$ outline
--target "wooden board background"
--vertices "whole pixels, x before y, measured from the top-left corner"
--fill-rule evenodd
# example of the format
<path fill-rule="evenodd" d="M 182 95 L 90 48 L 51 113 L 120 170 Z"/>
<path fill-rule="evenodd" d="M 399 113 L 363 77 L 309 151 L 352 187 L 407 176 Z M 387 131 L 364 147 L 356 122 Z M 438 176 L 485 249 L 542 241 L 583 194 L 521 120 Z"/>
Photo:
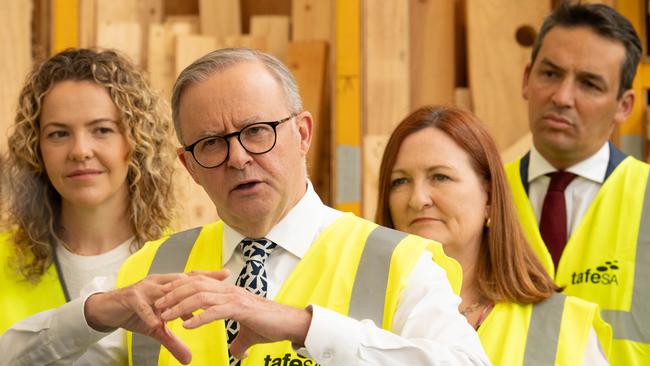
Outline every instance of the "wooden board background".
<path fill-rule="evenodd" d="M 456 83 L 455 20 L 455 2 L 447 0 L 410 0 L 409 18 L 410 30 L 410 99 L 411 109 L 430 104 L 448 104 L 453 102 Z"/>
<path fill-rule="evenodd" d="M 363 28 L 365 43 L 363 47 L 363 64 L 365 68 L 365 76 L 362 84 L 363 112 L 363 133 L 362 149 L 363 181 L 362 185 L 363 207 L 363 216 L 370 219 L 374 216 L 376 203 L 378 174 L 381 157 L 385 144 L 394 128 L 410 111 L 409 80 L 409 33 L 408 16 L 409 2 L 401 0 L 388 0 L 379 2 L 368 0 L 364 0 Z"/>
<path fill-rule="evenodd" d="M 467 39 L 469 83 L 474 111 L 486 124 L 500 149 L 508 147 L 528 132 L 527 112 L 526 103 L 521 95 L 522 76 L 525 66 L 529 61 L 531 48 L 522 46 L 515 40 L 515 34 L 520 27 L 530 27 L 535 30 L 539 28 L 544 17 L 550 10 L 549 0 L 467 0 Z"/>
<path fill-rule="evenodd" d="M 13 123 L 16 112 L 18 95 L 27 75 L 31 68 L 31 31 L 32 5 L 31 1 L 0 1 L 0 24 L 4 25 L 5 31 L 0 33 L 0 81 L 0 127 L 0 155 L 6 151 L 7 143 L 8 129 Z"/>

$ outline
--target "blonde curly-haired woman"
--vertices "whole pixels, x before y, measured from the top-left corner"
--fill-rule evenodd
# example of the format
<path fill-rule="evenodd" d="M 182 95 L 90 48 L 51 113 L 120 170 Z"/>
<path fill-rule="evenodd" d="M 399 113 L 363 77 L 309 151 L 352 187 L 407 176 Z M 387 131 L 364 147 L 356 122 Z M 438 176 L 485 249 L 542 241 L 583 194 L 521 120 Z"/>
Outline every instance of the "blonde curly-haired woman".
<path fill-rule="evenodd" d="M 66 315 L 83 309 L 83 302 L 97 281 L 114 281 L 121 263 L 145 242 L 160 237 L 171 222 L 173 205 L 172 182 L 174 151 L 169 141 L 172 131 L 169 115 L 161 100 L 152 90 L 142 73 L 124 57 L 111 50 L 69 49 L 53 56 L 34 68 L 20 93 L 17 111 L 8 141 L 9 150 L 4 162 L 6 214 L 4 232 L 0 237 L 0 334 L 5 333 L 3 343 L 17 345 L 28 339 L 36 342 L 26 359 L 12 360 L 10 364 L 44 364 L 56 359 L 65 364 L 105 364 L 106 355 L 115 351 L 113 345 L 120 345 L 122 334 L 115 332 L 83 354 L 65 355 L 65 341 L 74 329 Z M 103 334 L 87 334 L 88 337 L 102 338 Z"/>

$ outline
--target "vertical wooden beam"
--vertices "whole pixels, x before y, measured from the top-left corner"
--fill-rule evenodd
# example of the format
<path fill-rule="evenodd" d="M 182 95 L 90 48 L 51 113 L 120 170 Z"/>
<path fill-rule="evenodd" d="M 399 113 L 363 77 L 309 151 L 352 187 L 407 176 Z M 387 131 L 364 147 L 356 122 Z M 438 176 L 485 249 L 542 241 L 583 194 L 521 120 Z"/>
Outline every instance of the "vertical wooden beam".
<path fill-rule="evenodd" d="M 616 0 L 616 9 L 623 15 L 630 20 L 642 40 L 643 51 L 646 56 L 642 57 L 633 86 L 636 96 L 633 110 L 627 121 L 618 127 L 619 147 L 626 153 L 632 155 L 640 159 L 644 159 L 643 152 L 644 147 L 643 130 L 643 126 L 645 119 L 645 113 L 648 103 L 647 93 L 650 88 L 650 66 L 647 47 L 647 32 L 645 28 L 646 9 L 647 5 L 644 0 Z"/>
<path fill-rule="evenodd" d="M 330 40 L 333 25 L 332 14 L 334 9 L 332 0 L 292 0 L 292 40 L 296 41 L 307 40 Z"/>
<path fill-rule="evenodd" d="M 84 48 L 93 47 L 96 45 L 96 24 L 97 20 L 96 15 L 96 0 L 79 0 L 79 46 Z"/>
<path fill-rule="evenodd" d="M 282 15 L 291 16 L 292 4 L 292 0 L 240 0 L 241 14 L 241 31 L 244 35 L 250 32 L 250 18 L 255 15 Z M 322 0 L 326 2 L 331 0 Z"/>
<path fill-rule="evenodd" d="M 8 130 L 13 123 L 16 112 L 17 102 L 19 93 L 31 66 L 31 29 L 32 1 L 1 1 L 0 6 L 0 24 L 6 27 L 6 31 L 0 33 L 0 81 L 0 126 L 0 156 L 6 149 Z"/>
<path fill-rule="evenodd" d="M 312 114 L 314 121 L 312 132 L 312 139 L 307 159 L 308 174 L 315 190 L 324 202 L 329 203 L 331 199 L 330 194 L 330 162 L 331 154 L 329 137 L 330 133 L 329 129 L 327 97 L 326 93 L 327 89 L 328 49 L 327 41 L 301 41 L 289 43 L 287 58 L 287 65 L 295 77 L 299 88 L 303 103 L 303 108 Z"/>
<path fill-rule="evenodd" d="M 325 66 L 322 94 L 317 111 L 310 109 L 315 107 L 308 106 L 305 100 L 305 108 L 313 113 L 315 119 L 312 142 L 307 158 L 309 175 L 316 191 L 324 202 L 329 205 L 333 205 L 332 188 L 333 184 L 332 177 L 333 139 L 332 134 L 333 128 L 331 114 L 331 93 L 334 88 L 333 75 L 334 58 L 330 46 L 334 37 L 333 31 L 334 27 L 334 0 L 292 0 L 292 41 L 297 42 L 305 41 L 318 42 L 324 42 L 327 58 L 324 65 Z M 301 86 L 301 92 L 304 100 L 304 87 Z M 288 63 L 291 68 L 290 54 L 288 55 Z"/>
<path fill-rule="evenodd" d="M 78 0 L 52 0 L 51 14 L 52 18 L 51 49 L 52 55 L 67 48 L 79 46 L 79 5 Z"/>
<path fill-rule="evenodd" d="M 455 2 L 447 0 L 410 0 L 410 57 L 411 109 L 430 104 L 447 104 L 454 102 L 454 89 L 456 85 L 455 18 Z"/>
<path fill-rule="evenodd" d="M 281 60 L 285 60 L 289 41 L 290 20 L 288 16 L 280 15 L 258 15 L 251 17 L 250 32 L 251 36 L 266 36 L 267 40 L 267 47 L 270 54 Z"/>
<path fill-rule="evenodd" d="M 238 0 L 221 0 L 217 1 L 211 0 L 199 0 L 200 29 L 202 34 L 214 37 L 219 42 L 223 42 L 226 37 L 241 34 L 241 12 L 240 5 Z"/>
<path fill-rule="evenodd" d="M 363 127 L 364 131 L 363 144 L 363 216 L 372 220 L 375 214 L 378 186 L 378 173 L 384 148 L 395 126 L 406 116 L 410 109 L 409 56 L 409 48 L 408 1 L 398 0 L 386 0 L 382 1 L 364 0 L 364 58 L 363 106 L 364 110 Z"/>
<path fill-rule="evenodd" d="M 521 95 L 522 76 L 526 65 L 530 60 L 531 47 L 543 19 L 550 12 L 550 4 L 548 0 L 467 0 L 467 27 L 469 78 L 471 97 L 475 113 L 485 123 L 496 142 L 499 149 L 505 149 L 517 141 L 528 132 L 528 117 L 526 104 Z"/>
<path fill-rule="evenodd" d="M 335 150 L 333 175 L 334 187 L 334 204 L 337 209 L 361 215 L 361 92 L 360 88 L 361 66 L 361 0 L 336 0 L 335 17 L 335 71 L 336 87 L 334 92 Z"/>

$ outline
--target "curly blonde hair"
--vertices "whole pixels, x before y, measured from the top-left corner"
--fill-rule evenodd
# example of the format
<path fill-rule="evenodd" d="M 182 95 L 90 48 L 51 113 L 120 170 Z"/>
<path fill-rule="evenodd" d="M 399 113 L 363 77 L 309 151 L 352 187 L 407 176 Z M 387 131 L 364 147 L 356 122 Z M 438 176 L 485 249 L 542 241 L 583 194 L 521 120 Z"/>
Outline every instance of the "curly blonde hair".
<path fill-rule="evenodd" d="M 44 96 L 60 81 L 92 81 L 106 89 L 120 113 L 120 127 L 130 147 L 128 172 L 127 177 L 130 197 L 129 214 L 135 235 L 134 249 L 138 249 L 145 241 L 159 238 L 169 226 L 173 217 L 174 197 L 172 189 L 172 182 L 174 155 L 173 146 L 170 142 L 173 130 L 168 107 L 152 89 L 143 74 L 123 56 L 112 50 L 68 49 L 53 56 L 32 70 L 19 96 L 17 112 L 8 141 L 9 150 L 5 159 L 6 198 L 8 209 L 7 225 L 12 234 L 16 260 L 12 261 L 19 273 L 32 282 L 37 282 L 53 261 L 53 246 L 60 221 L 61 197 L 50 182 L 45 169 L 39 145 L 39 120 Z"/>

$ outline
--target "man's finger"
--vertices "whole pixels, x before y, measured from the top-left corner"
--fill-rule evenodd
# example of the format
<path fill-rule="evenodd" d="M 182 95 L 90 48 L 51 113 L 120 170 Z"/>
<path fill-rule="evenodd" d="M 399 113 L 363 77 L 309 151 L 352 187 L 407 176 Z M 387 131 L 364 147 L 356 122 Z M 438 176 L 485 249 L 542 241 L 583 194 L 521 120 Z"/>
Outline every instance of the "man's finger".
<path fill-rule="evenodd" d="M 253 344 L 253 340 L 250 337 L 250 332 L 247 332 L 245 327 L 241 327 L 239 332 L 233 341 L 230 346 L 230 351 L 233 356 L 240 360 L 248 356 L 248 348 Z"/>

